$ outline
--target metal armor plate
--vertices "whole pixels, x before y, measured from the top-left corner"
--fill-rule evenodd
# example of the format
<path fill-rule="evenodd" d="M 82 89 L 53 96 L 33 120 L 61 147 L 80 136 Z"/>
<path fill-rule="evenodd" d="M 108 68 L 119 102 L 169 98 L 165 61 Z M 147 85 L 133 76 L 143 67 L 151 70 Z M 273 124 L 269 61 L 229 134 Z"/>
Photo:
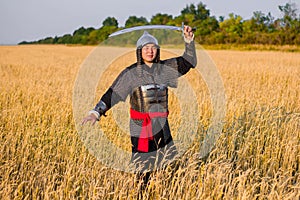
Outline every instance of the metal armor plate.
<path fill-rule="evenodd" d="M 168 89 L 166 85 L 160 84 L 161 85 L 155 84 L 148 84 L 150 85 L 145 85 L 135 88 L 132 93 L 130 97 L 130 100 L 131 108 L 137 111 L 142 112 L 167 112 L 168 110 Z"/>

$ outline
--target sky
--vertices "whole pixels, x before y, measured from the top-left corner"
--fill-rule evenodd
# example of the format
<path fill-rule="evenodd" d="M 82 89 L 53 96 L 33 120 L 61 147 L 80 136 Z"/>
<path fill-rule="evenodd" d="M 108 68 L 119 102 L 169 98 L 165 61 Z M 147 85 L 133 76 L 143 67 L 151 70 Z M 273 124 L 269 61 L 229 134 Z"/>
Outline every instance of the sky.
<path fill-rule="evenodd" d="M 196 5 L 201 2 L 205 4 L 206 8 L 210 10 L 211 16 L 216 16 L 217 20 L 221 16 L 228 17 L 229 13 L 233 13 L 242 16 L 244 20 L 249 19 L 253 16 L 253 12 L 260 11 L 266 14 L 270 13 L 276 18 L 281 18 L 282 14 L 277 7 L 280 5 L 284 5 L 287 3 L 295 3 L 300 14 L 300 0 L 208 0 L 140 0 L 110 0 L 108 1 L 100 0 L 26 0 L 22 1 L 18 0 L 0 0 L 0 45 L 13 45 L 23 41 L 33 41 L 49 37 L 62 36 L 65 34 L 71 34 L 77 29 L 81 27 L 89 27 L 100 28 L 104 20 L 108 17 L 115 17 L 118 21 L 120 26 L 124 26 L 125 22 L 129 16 L 145 17 L 150 21 L 151 17 L 159 13 L 172 15 L 173 17 L 180 15 L 181 10 L 188 5 L 192 4 Z"/>

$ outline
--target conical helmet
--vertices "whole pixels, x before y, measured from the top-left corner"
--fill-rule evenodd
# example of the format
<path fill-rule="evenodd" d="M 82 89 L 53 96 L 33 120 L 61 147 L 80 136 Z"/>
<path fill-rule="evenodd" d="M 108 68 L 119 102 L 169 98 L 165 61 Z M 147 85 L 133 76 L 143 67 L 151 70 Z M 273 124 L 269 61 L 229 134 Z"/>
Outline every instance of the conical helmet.
<path fill-rule="evenodd" d="M 143 35 L 139 38 L 136 44 L 137 48 L 141 48 L 147 44 L 154 44 L 158 46 L 158 42 L 157 39 L 146 31 L 144 31 Z"/>

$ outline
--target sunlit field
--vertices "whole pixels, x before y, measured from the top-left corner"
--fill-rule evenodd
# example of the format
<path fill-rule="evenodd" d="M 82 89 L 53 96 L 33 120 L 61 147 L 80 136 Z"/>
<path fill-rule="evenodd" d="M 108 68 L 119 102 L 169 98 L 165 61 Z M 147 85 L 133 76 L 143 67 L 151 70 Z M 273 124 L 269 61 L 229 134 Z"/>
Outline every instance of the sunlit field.
<path fill-rule="evenodd" d="M 176 163 L 176 171 L 172 166 L 153 172 L 148 186 L 143 193 L 142 199 L 285 199 L 296 200 L 300 198 L 300 56 L 300 52 L 208 50 L 208 53 L 216 65 L 222 78 L 226 94 L 226 115 L 222 132 L 212 152 L 204 159 L 200 160 L 197 156 L 199 149 L 199 142 L 195 142 Z M 63 46 L 30 45 L 26 46 L 0 46 L 0 85 L 1 89 L 0 104 L 0 199 L 137 199 L 139 186 L 134 174 L 112 169 L 104 165 L 91 154 L 82 142 L 75 127 L 75 121 L 73 115 L 72 98 L 75 80 L 82 63 L 95 47 L 89 46 Z M 206 134 L 212 113 L 210 97 L 206 84 L 195 70 L 191 70 L 186 77 L 194 87 L 198 99 L 199 123 L 197 134 L 201 139 Z M 130 151 L 130 137 L 114 123 L 113 113 L 109 111 L 107 117 L 102 119 L 99 123 L 111 141 L 124 150 Z M 95 104 L 122 69 L 128 64 L 135 61 L 134 53 L 121 60 L 116 60 L 103 76 L 108 78 L 100 80 L 95 95 Z M 177 134 L 178 107 L 179 101 L 171 91 L 170 98 L 170 122 L 173 133 Z M 167 52 L 162 52 L 162 57 L 173 56 Z"/>

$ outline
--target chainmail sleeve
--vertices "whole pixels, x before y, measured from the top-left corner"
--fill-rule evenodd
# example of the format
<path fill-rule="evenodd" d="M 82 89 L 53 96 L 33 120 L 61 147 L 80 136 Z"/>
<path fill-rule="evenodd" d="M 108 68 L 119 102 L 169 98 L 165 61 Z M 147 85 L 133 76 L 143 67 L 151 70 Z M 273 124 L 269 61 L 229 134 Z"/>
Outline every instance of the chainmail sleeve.
<path fill-rule="evenodd" d="M 110 87 L 104 94 L 93 110 L 99 113 L 100 116 L 105 115 L 106 112 L 120 101 L 125 101 L 131 90 L 131 81 L 130 68 L 125 68 L 127 69 L 123 70 Z"/>
<path fill-rule="evenodd" d="M 197 64 L 197 59 L 195 45 L 194 41 L 189 42 L 191 43 L 185 43 L 185 51 L 182 56 L 177 58 L 178 69 L 177 69 L 179 73 L 179 76 L 186 74 L 191 68 L 195 68 Z"/>
<path fill-rule="evenodd" d="M 175 88 L 177 87 L 177 83 L 178 83 L 177 79 L 188 72 L 191 68 L 195 68 L 197 64 L 197 60 L 195 46 L 194 41 L 190 41 L 189 44 L 187 41 L 185 44 L 185 51 L 182 56 L 165 60 L 161 61 L 161 64 L 164 66 L 163 69 L 164 72 L 161 74 L 167 74 L 163 78 L 168 85 L 169 86 Z"/>

